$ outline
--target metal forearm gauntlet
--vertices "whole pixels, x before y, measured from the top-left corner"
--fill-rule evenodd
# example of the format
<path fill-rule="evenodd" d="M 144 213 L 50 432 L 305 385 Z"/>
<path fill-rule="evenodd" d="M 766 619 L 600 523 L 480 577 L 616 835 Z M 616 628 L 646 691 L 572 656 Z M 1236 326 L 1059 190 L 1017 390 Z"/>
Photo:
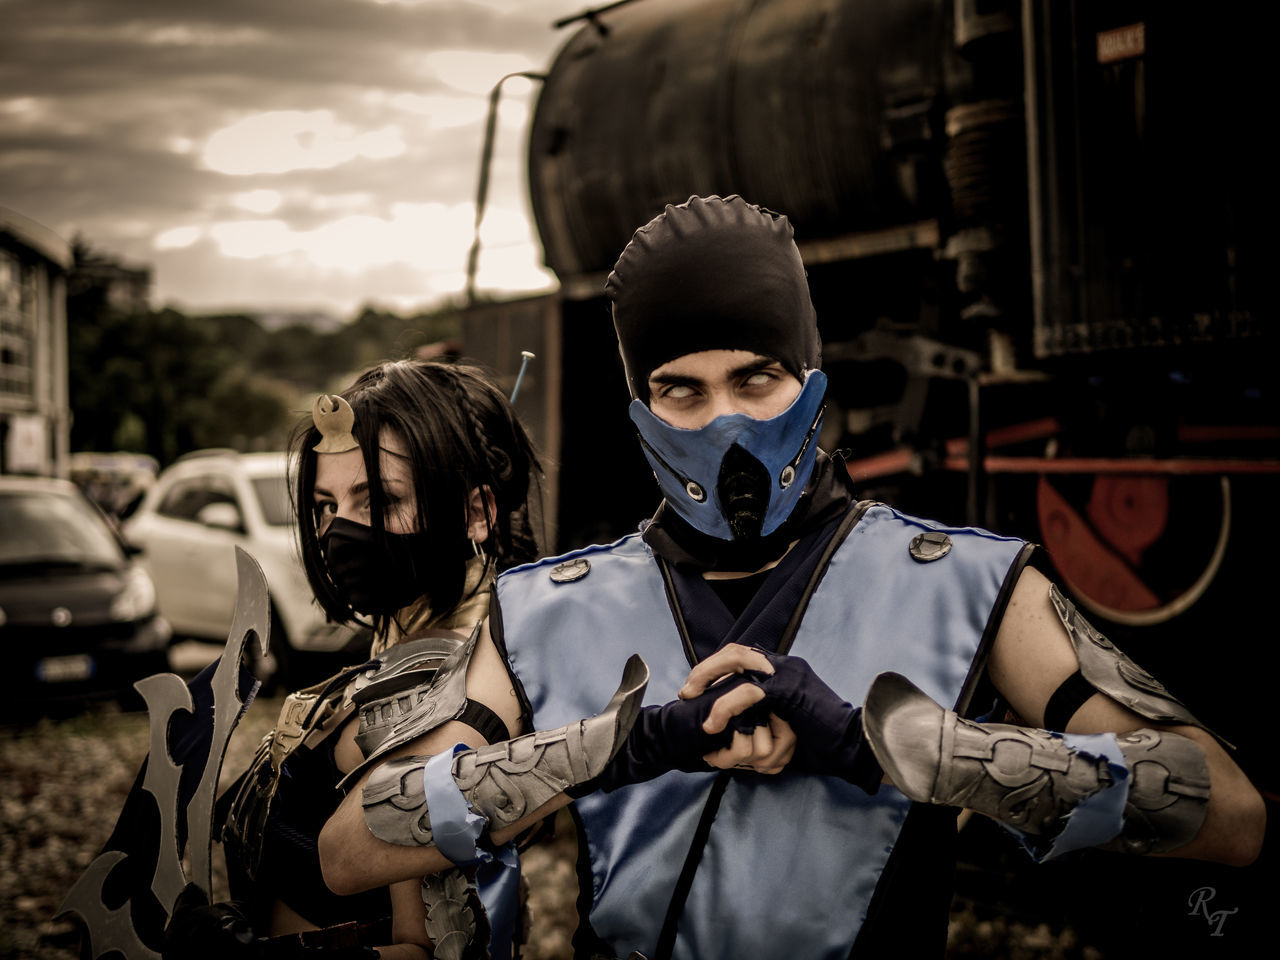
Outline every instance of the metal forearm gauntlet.
<path fill-rule="evenodd" d="M 968 721 L 944 709 L 902 676 L 888 672 L 877 677 L 868 694 L 863 716 L 865 732 L 879 761 L 897 787 L 914 801 L 971 808 L 1033 837 L 1053 839 L 1077 806 L 1114 783 L 1107 759 L 1069 745 L 1060 735 L 1039 729 Z M 1207 808 L 1210 783 L 1205 755 L 1193 741 L 1169 732 L 1146 729 L 1116 737 L 1129 777 L 1122 829 L 1104 848 L 1136 853 L 1162 852 L 1184 845 L 1198 833 Z"/>
<path fill-rule="evenodd" d="M 1210 777 L 1204 753 L 1193 740 L 1167 731 L 1144 729 L 1117 737 L 1130 773 L 1130 780 L 1125 808 L 1123 830 L 1104 849 L 1140 854 L 1159 853 L 1173 850 L 1197 836 L 1206 814 L 1210 792 Z"/>
<path fill-rule="evenodd" d="M 455 754 L 451 767 L 454 783 L 471 810 L 487 819 L 490 831 L 511 825 L 565 791 L 599 775 L 623 743 L 638 714 L 650 673 L 642 658 L 633 655 L 626 664 L 620 686 L 604 710 L 596 716 L 547 731 L 538 731 L 507 741 Z M 397 845 L 433 845 L 433 837 L 423 775 L 429 757 L 413 756 L 386 761 L 371 773 L 362 795 L 366 822 L 374 836 Z"/>

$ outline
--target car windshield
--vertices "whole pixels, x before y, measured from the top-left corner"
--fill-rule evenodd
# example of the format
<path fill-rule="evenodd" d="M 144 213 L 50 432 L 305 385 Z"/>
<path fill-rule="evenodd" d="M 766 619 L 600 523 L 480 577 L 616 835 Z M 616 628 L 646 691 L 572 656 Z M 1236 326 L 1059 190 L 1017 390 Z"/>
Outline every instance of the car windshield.
<path fill-rule="evenodd" d="M 75 496 L 35 491 L 2 491 L 0 499 L 0 566 L 33 566 L 116 569 L 124 564 L 125 556 L 117 540 L 104 521 L 89 504 Z"/>
<path fill-rule="evenodd" d="M 252 485 L 261 508 L 265 521 L 271 526 L 287 526 L 293 521 L 286 480 L 283 475 L 252 477 Z"/>

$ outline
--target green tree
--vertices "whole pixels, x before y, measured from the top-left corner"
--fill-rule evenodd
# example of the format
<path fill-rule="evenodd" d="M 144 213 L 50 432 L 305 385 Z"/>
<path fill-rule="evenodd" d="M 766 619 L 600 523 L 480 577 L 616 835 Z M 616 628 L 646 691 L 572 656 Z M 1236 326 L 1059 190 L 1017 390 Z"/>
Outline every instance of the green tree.
<path fill-rule="evenodd" d="M 220 344 L 210 324 L 172 309 L 135 313 L 111 310 L 98 293 L 90 291 L 68 297 L 69 379 L 73 417 L 72 444 L 75 450 L 131 449 L 148 453 L 165 465 L 183 453 L 206 446 L 232 446 L 247 450 L 282 434 L 288 419 L 288 395 L 253 373 L 251 365 L 230 344 Z"/>
<path fill-rule="evenodd" d="M 327 332 L 299 323 L 268 331 L 249 313 L 189 316 L 175 309 L 127 311 L 111 308 L 98 272 L 73 270 L 68 289 L 68 327 L 73 449 L 82 451 L 123 449 L 149 453 L 164 465 L 189 450 L 213 446 L 245 450 L 282 448 L 297 416 L 304 414 L 316 392 L 344 387 L 356 373 L 379 361 L 406 357 L 446 342 L 445 355 L 455 350 L 461 327 L 460 311 L 450 304 L 406 317 L 368 304 L 344 325 Z M 105 262 L 79 237 L 73 247 L 77 264 L 101 266 Z"/>

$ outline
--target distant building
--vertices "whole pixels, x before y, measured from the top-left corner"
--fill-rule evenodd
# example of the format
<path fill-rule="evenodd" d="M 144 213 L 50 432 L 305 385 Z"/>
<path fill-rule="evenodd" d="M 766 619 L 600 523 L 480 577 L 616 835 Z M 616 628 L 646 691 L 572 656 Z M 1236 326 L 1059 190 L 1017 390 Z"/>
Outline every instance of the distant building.
<path fill-rule="evenodd" d="M 99 253 L 78 240 L 72 246 L 73 261 L 68 278 L 68 293 L 73 296 L 97 290 L 103 305 L 115 311 L 130 314 L 145 313 L 150 307 L 152 268 L 145 265 L 126 265 L 120 258 Z"/>
<path fill-rule="evenodd" d="M 0 206 L 0 472 L 65 476 L 68 470 L 70 426 L 66 308 L 66 278 L 72 259 L 70 246 L 46 227 Z"/>

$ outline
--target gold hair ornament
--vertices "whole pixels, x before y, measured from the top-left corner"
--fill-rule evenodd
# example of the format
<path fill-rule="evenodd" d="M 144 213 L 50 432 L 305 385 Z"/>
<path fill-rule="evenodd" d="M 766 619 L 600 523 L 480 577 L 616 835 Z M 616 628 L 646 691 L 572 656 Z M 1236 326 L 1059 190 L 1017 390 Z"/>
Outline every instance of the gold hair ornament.
<path fill-rule="evenodd" d="M 315 426 L 321 433 L 323 439 L 312 448 L 319 453 L 340 453 L 360 448 L 351 432 L 354 422 L 354 413 L 348 402 L 340 396 L 324 394 L 317 397 L 313 405 L 312 415 Z"/>

